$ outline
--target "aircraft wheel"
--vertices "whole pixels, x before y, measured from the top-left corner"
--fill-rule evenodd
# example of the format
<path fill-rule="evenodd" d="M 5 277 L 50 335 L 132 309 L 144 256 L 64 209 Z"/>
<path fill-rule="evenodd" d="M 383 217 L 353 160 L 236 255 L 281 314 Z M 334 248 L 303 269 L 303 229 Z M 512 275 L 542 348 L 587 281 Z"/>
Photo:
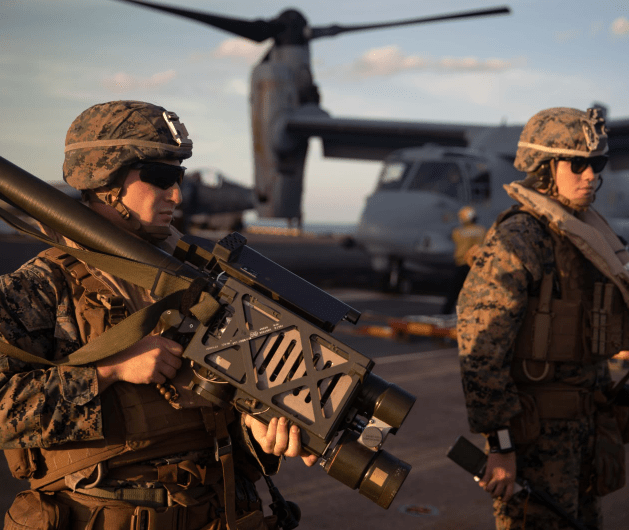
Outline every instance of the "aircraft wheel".
<path fill-rule="evenodd" d="M 395 258 L 391 258 L 388 272 L 385 275 L 383 283 L 384 292 L 390 292 L 408 294 L 411 292 L 413 287 L 412 282 L 402 264 L 400 259 Z"/>
<path fill-rule="evenodd" d="M 398 288 L 398 293 L 407 295 L 412 293 L 413 291 L 413 283 L 411 279 L 403 275 L 398 283 L 399 287 Z"/>

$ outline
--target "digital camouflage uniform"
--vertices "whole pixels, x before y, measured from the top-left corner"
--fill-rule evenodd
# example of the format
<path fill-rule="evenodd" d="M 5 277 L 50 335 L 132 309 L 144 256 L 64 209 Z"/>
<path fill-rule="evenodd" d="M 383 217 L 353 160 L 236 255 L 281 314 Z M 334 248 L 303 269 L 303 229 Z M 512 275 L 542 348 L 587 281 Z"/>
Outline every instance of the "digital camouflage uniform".
<path fill-rule="evenodd" d="M 606 280 L 568 238 L 552 229 L 532 205 L 517 206 L 502 215 L 489 231 L 469 273 L 459 297 L 457 329 L 463 387 L 471 432 L 490 433 L 509 426 L 516 445 L 517 475 L 529 481 L 532 487 L 546 492 L 570 514 L 592 528 L 601 528 L 600 500 L 594 492 L 593 466 L 595 443 L 594 391 L 606 391 L 611 379 L 606 358 L 593 356 L 587 341 L 591 331 L 592 303 L 595 282 Z M 543 277 L 551 271 L 553 275 L 553 296 L 581 307 L 584 318 L 575 325 L 572 320 L 566 335 L 584 343 L 580 362 L 558 362 L 524 361 L 514 355 L 514 349 L 526 344 L 529 349 L 533 340 L 530 329 L 524 325 L 527 314 L 537 304 Z M 567 529 L 571 526 L 528 496 L 525 490 L 520 490 L 507 503 L 494 499 L 494 511 L 497 529 Z M 579 397 L 578 410 L 572 412 L 572 417 L 551 417 L 553 400 L 538 401 L 538 393 L 567 388 Z M 521 168 L 522 158 L 516 160 L 516 168 L 530 171 L 535 160 L 533 155 Z M 550 109 L 547 124 L 563 109 Z M 531 190 L 532 200 L 551 200 Z M 519 153 L 530 154 L 521 142 Z M 565 148 L 565 129 L 561 138 Z M 578 110 L 580 119 L 586 114 Z"/>
<path fill-rule="evenodd" d="M 513 347 L 526 311 L 529 294 L 538 291 L 543 271 L 554 263 L 553 241 L 542 225 L 529 214 L 517 213 L 490 231 L 459 296 L 458 309 L 458 333 L 462 376 L 471 430 L 478 433 L 489 432 L 510 423 L 513 418 L 522 412 L 516 383 L 511 373 Z M 594 423 L 592 417 L 584 417 L 578 420 L 540 420 L 541 430 L 538 441 L 523 452 L 518 451 L 518 473 L 533 485 L 546 491 L 572 512 L 586 517 L 588 521 L 598 521 L 599 503 L 594 495 L 584 493 L 590 484 L 588 473 L 593 454 Z M 607 363 L 602 361 L 594 364 L 557 363 L 552 380 L 592 389 L 604 387 L 609 380 Z M 561 526 L 553 514 L 529 500 L 526 519 L 526 529 L 571 528 L 566 525 Z M 497 519 L 507 515 L 515 522 L 521 522 L 527 496 L 523 490 L 508 503 L 494 502 Z M 587 263 L 567 241 L 567 251 L 573 250 L 573 276 L 576 281 L 588 277 L 580 272 L 589 268 Z M 516 524 L 511 528 L 522 528 Z"/>
<path fill-rule="evenodd" d="M 16 451 L 21 457 L 10 466 L 15 475 L 30 479 L 34 490 L 20 495 L 5 518 L 5 530 L 36 528 L 146 528 L 181 530 L 224 527 L 222 470 L 214 455 L 215 439 L 229 421 L 236 463 L 236 517 L 247 516 L 242 528 L 257 530 L 271 528 L 263 520 L 261 505 L 252 482 L 260 478 L 260 468 L 272 474 L 279 467 L 278 457 L 264 455 L 234 412 L 219 412 L 210 406 L 177 410 L 170 406 L 155 386 L 117 382 L 100 394 L 95 366 L 51 366 L 28 363 L 0 354 L 0 448 L 7 450 L 33 448 L 30 452 Z M 121 101 L 94 106 L 77 118 L 68 132 L 64 177 L 74 187 L 85 189 L 106 185 L 115 193 L 92 197 L 115 206 L 121 183 L 121 168 L 139 160 L 163 158 L 189 158 L 192 146 L 181 124 L 172 132 L 162 117 L 164 109 L 146 103 Z M 0 339 L 47 360 L 57 360 L 71 353 L 96 336 L 86 332 L 85 322 L 95 310 L 109 318 L 112 311 L 78 301 L 74 276 L 47 254 L 36 257 L 11 274 L 0 277 Z M 95 497 L 97 489 L 81 490 L 101 472 L 100 461 L 109 469 L 99 487 L 115 489 L 166 487 L 169 505 L 117 500 Z M 128 315 L 153 302 L 146 290 L 87 267 L 103 288 L 102 293 L 122 297 Z M 163 248 L 172 250 L 176 231 L 167 240 L 162 233 L 155 235 L 148 230 L 141 235 Z M 153 510 L 145 522 L 137 510 L 146 505 Z M 72 467 L 74 458 L 84 458 L 84 464 Z M 140 418 L 139 425 L 129 424 L 129 418 Z M 63 476 L 66 468 L 74 472 Z M 184 135 L 177 142 L 176 133 Z"/>

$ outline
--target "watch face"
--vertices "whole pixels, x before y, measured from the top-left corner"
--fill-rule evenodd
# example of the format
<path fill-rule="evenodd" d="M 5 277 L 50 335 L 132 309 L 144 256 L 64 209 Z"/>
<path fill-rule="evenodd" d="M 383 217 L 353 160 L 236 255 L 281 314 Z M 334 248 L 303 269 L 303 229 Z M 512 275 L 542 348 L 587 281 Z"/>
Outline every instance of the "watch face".
<path fill-rule="evenodd" d="M 512 448 L 512 444 L 509 429 L 502 429 L 497 431 L 498 443 L 500 450 L 508 450 Z"/>

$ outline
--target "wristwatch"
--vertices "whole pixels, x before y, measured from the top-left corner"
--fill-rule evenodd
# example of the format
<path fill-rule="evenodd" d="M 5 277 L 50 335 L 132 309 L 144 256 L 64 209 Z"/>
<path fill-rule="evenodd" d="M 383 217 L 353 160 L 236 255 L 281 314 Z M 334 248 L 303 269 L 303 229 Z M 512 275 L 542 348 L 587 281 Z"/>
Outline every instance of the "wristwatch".
<path fill-rule="evenodd" d="M 509 428 L 502 428 L 487 434 L 487 438 L 491 453 L 506 453 L 513 452 L 515 449 Z"/>

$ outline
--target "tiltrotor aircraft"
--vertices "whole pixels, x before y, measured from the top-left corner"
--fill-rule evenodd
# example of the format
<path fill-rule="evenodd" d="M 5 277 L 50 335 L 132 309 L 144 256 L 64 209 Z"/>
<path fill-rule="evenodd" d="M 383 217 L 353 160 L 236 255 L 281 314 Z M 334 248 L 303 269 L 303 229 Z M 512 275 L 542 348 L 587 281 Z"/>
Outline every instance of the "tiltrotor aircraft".
<path fill-rule="evenodd" d="M 367 201 L 355 239 L 369 254 L 375 269 L 388 274 L 394 288 L 405 271 L 428 266 L 440 268 L 452 264 L 452 245 L 448 235 L 456 222 L 456 213 L 461 206 L 471 204 L 477 206 L 481 223 L 488 225 L 510 202 L 501 184 L 515 179 L 512 163 L 521 126 L 490 126 L 336 118 L 320 107 L 320 92 L 314 81 L 310 65 L 310 40 L 351 32 L 510 13 L 508 6 L 377 24 L 311 27 L 304 16 L 296 10 L 286 10 L 274 19 L 244 20 L 138 0 L 119 0 L 191 19 L 256 42 L 273 39 L 273 45 L 252 71 L 250 103 L 255 174 L 254 203 L 260 217 L 286 218 L 300 224 L 304 170 L 309 137 L 321 138 L 324 156 L 331 157 L 386 161 L 376 188 Z M 629 168 L 629 120 L 610 122 L 611 163 L 605 174 L 606 182 L 596 204 L 612 220 L 620 234 L 629 239 L 629 221 L 619 207 L 629 192 L 629 186 L 615 171 Z"/>
<path fill-rule="evenodd" d="M 458 224 L 457 213 L 462 206 L 471 205 L 476 209 L 479 224 L 489 227 L 500 213 L 514 203 L 504 191 L 503 185 L 523 178 L 523 174 L 515 170 L 513 164 L 517 143 L 523 126 L 468 128 L 462 137 L 466 140 L 466 147 L 452 147 L 431 143 L 420 147 L 403 149 L 393 152 L 385 161 L 375 189 L 366 201 L 355 238 L 369 254 L 373 269 L 383 274 L 385 288 L 407 290 L 411 288 L 413 277 L 420 273 L 452 270 L 454 245 L 450 237 L 453 228 Z M 604 184 L 597 193 L 595 208 L 605 216 L 617 233 L 629 242 L 629 216 L 627 212 L 629 187 L 629 120 L 610 121 L 610 162 L 602 174 Z"/>

